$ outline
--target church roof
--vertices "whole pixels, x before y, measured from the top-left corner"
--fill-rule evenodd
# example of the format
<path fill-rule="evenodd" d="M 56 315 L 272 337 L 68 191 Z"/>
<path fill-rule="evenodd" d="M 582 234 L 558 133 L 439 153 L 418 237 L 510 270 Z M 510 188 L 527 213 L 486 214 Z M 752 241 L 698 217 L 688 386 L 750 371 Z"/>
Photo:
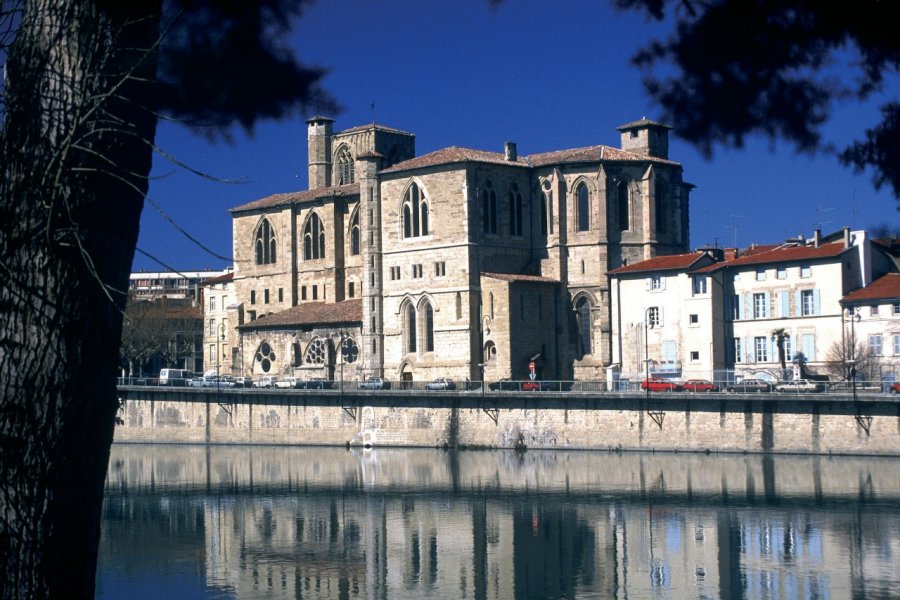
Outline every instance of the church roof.
<path fill-rule="evenodd" d="M 390 173 L 412 169 L 467 162 L 476 162 L 498 164 L 517 167 L 531 167 L 525 160 L 507 161 L 504 153 L 485 151 L 452 146 L 417 157 L 397 163 L 388 168 L 381 171 L 381 173 Z"/>
<path fill-rule="evenodd" d="M 232 213 L 242 212 L 314 201 L 323 198 L 351 196 L 359 195 L 359 183 L 354 183 L 341 186 L 335 186 L 297 192 L 276 194 L 230 209 Z"/>
<path fill-rule="evenodd" d="M 344 323 L 360 323 L 362 319 L 362 299 L 356 299 L 333 303 L 319 302 L 304 303 L 277 313 L 270 314 L 240 326 L 238 328 L 245 331 L 259 329 L 280 329 L 290 327 L 299 327 L 321 325 L 332 325 Z"/>
<path fill-rule="evenodd" d="M 842 304 L 874 304 L 874 301 L 883 300 L 895 301 L 900 298 L 900 274 L 894 273 L 884 275 L 867 286 L 854 291 L 845 296 L 841 301 Z"/>
<path fill-rule="evenodd" d="M 541 276 L 524 274 L 517 274 L 495 273 L 482 272 L 481 276 L 509 282 L 526 282 L 549 283 L 559 283 L 559 281 L 551 278 Z"/>
<path fill-rule="evenodd" d="M 680 164 L 674 161 L 623 150 L 603 145 L 561 150 L 530 155 L 526 158 L 534 167 L 538 167 L 550 164 L 563 163 L 593 162 L 606 161 L 626 161 L 650 162 L 674 165 Z"/>
<path fill-rule="evenodd" d="M 370 130 L 370 129 L 401 134 L 414 137 L 414 134 L 395 128 L 375 123 L 368 124 L 352 127 L 335 133 L 335 135 L 339 135 Z"/>

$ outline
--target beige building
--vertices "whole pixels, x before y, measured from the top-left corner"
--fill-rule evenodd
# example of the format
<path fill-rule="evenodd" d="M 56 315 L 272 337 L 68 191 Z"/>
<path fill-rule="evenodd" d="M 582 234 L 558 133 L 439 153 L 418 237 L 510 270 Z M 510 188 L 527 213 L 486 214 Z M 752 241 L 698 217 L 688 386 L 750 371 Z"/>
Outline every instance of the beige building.
<path fill-rule="evenodd" d="M 844 334 L 846 342 L 848 358 L 859 363 L 859 378 L 881 381 L 897 381 L 900 376 L 900 273 L 889 273 L 877 279 L 864 288 L 852 292 L 841 300 L 841 304 L 845 311 Z"/>
<path fill-rule="evenodd" d="M 236 342 L 237 332 L 234 326 L 238 318 L 233 271 L 222 275 L 203 281 L 201 300 L 203 307 L 203 365 L 204 373 L 215 372 L 223 376 L 232 376 L 236 371 L 238 347 Z"/>
<path fill-rule="evenodd" d="M 473 380 L 488 379 L 527 377 L 532 367 L 544 379 L 604 379 L 611 360 L 609 293 L 606 272 L 626 264 L 687 250 L 690 184 L 683 182 L 681 165 L 668 159 L 668 127 L 645 119 L 620 126 L 621 147 L 598 146 L 519 156 L 513 142 L 496 152 L 450 147 L 416 158 L 413 134 L 374 124 L 333 133 L 331 119 L 316 116 L 307 121 L 310 190 L 271 196 L 232 209 L 241 373 L 259 375 L 314 375 L 333 378 L 340 367 L 347 379 L 379 375 L 391 380 L 426 380 L 441 376 Z M 316 304 L 320 310 L 292 310 Z"/>

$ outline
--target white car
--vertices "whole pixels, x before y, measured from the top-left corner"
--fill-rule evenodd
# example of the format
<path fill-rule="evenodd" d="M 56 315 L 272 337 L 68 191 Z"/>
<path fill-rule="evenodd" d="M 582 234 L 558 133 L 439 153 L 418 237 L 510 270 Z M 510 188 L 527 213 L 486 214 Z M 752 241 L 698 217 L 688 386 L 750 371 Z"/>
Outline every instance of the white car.
<path fill-rule="evenodd" d="M 285 378 L 275 381 L 274 386 L 275 388 L 284 389 L 300 389 L 304 387 L 304 380 L 300 378 L 294 377 L 285 377 Z"/>
<path fill-rule="evenodd" d="M 783 393 L 809 393 L 824 391 L 824 385 L 819 382 L 802 379 L 798 379 L 796 380 L 778 382 L 775 386 L 775 391 Z"/>
<path fill-rule="evenodd" d="M 270 388 L 274 387 L 275 383 L 275 378 L 271 376 L 264 376 L 260 377 L 253 381 L 253 387 L 262 388 Z"/>

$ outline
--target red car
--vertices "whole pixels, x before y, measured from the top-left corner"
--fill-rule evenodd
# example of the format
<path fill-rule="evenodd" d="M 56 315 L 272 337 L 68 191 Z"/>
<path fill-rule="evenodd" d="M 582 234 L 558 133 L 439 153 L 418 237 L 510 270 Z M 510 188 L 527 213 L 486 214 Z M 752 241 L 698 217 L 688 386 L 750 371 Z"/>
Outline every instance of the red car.
<path fill-rule="evenodd" d="M 660 378 L 650 378 L 641 382 L 641 390 L 648 390 L 655 392 L 674 392 L 681 391 L 684 389 L 681 385 L 669 380 Z"/>
<path fill-rule="evenodd" d="M 691 379 L 686 381 L 682 385 L 684 390 L 691 392 L 716 392 L 721 391 L 719 387 L 708 380 L 696 379 Z"/>
<path fill-rule="evenodd" d="M 521 382 L 521 391 L 541 391 L 541 385 L 539 381 L 534 381 L 530 380 L 525 380 Z"/>
<path fill-rule="evenodd" d="M 900 394 L 900 383 L 893 383 L 890 387 L 889 392 L 892 394 Z"/>

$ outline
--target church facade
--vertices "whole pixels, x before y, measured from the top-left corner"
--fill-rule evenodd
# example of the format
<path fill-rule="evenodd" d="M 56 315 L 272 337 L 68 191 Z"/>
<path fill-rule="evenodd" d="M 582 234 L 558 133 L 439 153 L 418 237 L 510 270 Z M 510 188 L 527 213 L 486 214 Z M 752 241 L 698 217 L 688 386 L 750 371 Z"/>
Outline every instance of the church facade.
<path fill-rule="evenodd" d="M 233 372 L 256 375 L 358 379 L 375 376 L 395 381 L 448 377 L 458 380 L 523 379 L 533 370 L 544 380 L 605 380 L 612 365 L 608 270 L 662 255 L 687 251 L 690 184 L 683 181 L 681 165 L 668 159 L 668 126 L 644 119 L 619 127 L 621 147 L 596 146 L 520 156 L 513 142 L 497 152 L 451 147 L 416 157 L 414 134 L 375 124 L 334 132 L 332 119 L 318 116 L 308 120 L 309 190 L 263 198 L 233 209 L 235 317 L 239 332 Z"/>

